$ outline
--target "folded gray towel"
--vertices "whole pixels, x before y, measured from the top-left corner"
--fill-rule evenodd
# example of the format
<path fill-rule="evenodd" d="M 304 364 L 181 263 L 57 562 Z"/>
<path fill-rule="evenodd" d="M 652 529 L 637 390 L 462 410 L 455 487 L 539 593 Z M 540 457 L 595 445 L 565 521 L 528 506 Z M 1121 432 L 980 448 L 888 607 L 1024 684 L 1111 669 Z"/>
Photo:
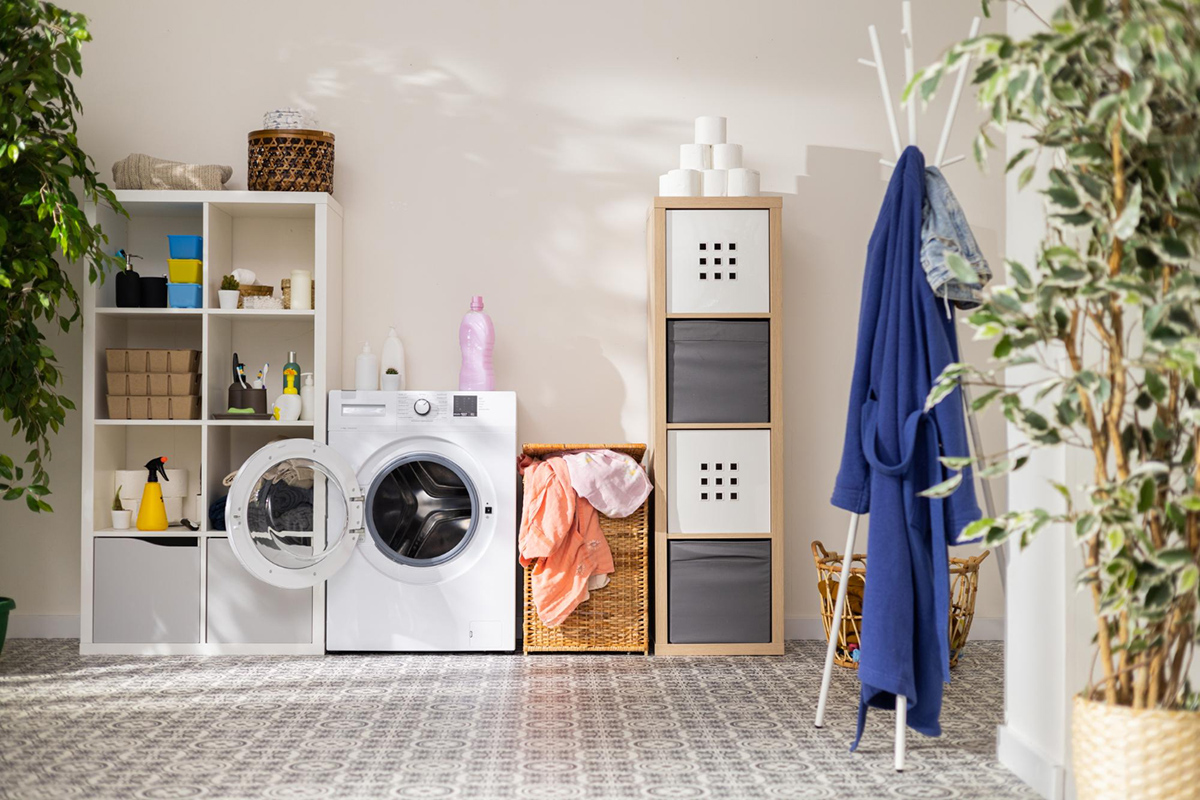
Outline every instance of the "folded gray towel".
<path fill-rule="evenodd" d="M 132 154 L 113 165 L 113 174 L 115 189 L 196 190 L 221 190 L 232 175 L 232 167 L 219 165 L 201 165 L 170 161 L 143 154 Z"/>

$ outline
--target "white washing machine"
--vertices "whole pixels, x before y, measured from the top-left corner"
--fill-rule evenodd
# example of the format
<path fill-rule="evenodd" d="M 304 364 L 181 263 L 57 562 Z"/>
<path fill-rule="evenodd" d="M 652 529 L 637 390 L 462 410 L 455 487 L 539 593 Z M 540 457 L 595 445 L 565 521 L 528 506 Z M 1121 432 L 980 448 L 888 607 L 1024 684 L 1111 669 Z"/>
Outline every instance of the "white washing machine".
<path fill-rule="evenodd" d="M 272 443 L 249 457 L 231 486 L 225 514 L 233 551 L 246 569 L 261 580 L 280 587 L 303 588 L 327 581 L 326 644 L 327 651 L 513 651 L 516 646 L 516 396 L 511 392 L 373 392 L 334 391 L 329 394 L 327 443 L 295 439 Z M 308 487 L 312 489 L 312 516 L 297 508 L 297 492 L 305 499 Z"/>

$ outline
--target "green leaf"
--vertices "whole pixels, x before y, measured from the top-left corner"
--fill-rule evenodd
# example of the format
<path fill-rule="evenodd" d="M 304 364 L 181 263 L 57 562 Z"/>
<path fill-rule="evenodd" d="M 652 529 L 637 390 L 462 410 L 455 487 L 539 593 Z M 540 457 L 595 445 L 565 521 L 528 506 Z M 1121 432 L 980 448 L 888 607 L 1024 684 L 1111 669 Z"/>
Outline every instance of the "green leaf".
<path fill-rule="evenodd" d="M 1124 209 L 1113 225 L 1113 234 L 1117 239 L 1128 240 L 1136 231 L 1141 219 L 1142 188 L 1140 184 L 1134 184 L 1131 189 Z"/>
<path fill-rule="evenodd" d="M 979 276 L 971 266 L 958 252 L 948 251 L 945 254 L 945 261 L 947 266 L 956 279 L 961 282 L 967 284 L 979 284 Z"/>
<path fill-rule="evenodd" d="M 955 491 L 962 482 L 964 473 L 960 472 L 954 475 L 950 478 L 935 485 L 926 490 L 919 493 L 919 496 L 934 499 L 946 497 Z"/>

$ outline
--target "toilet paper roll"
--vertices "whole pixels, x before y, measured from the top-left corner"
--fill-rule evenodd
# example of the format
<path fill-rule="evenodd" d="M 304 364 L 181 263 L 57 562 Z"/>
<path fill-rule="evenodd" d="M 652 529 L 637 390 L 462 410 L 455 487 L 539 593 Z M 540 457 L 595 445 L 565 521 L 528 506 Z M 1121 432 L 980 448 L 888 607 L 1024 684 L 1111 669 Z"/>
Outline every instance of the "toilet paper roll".
<path fill-rule="evenodd" d="M 664 176 L 664 180 L 660 182 L 660 190 L 661 196 L 701 196 L 701 172 L 695 169 L 673 169 Z"/>
<path fill-rule="evenodd" d="M 720 144 L 726 142 L 726 118 L 717 116 L 702 116 L 695 119 L 695 142 L 701 144 Z"/>
<path fill-rule="evenodd" d="M 712 146 L 707 144 L 681 144 L 680 149 L 680 156 L 679 165 L 680 169 L 703 170 L 712 169 L 713 150 Z"/>
<path fill-rule="evenodd" d="M 709 169 L 702 172 L 702 192 L 703 196 L 712 197 L 718 197 L 725 196 L 727 191 L 728 171 L 721 169 Z"/>
<path fill-rule="evenodd" d="M 743 164 L 742 159 L 743 152 L 742 145 L 738 144 L 725 143 L 712 145 L 712 168 L 726 170 L 742 168 Z"/>
<path fill-rule="evenodd" d="M 728 170 L 727 196 L 743 196 L 750 197 L 760 195 L 760 176 L 757 170 L 742 168 Z"/>

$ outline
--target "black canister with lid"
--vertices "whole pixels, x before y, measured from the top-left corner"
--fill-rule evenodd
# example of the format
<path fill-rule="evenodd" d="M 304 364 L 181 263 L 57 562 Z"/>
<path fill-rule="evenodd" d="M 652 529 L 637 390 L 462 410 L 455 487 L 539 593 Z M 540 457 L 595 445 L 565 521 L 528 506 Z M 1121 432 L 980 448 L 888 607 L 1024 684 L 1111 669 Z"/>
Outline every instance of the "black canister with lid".
<path fill-rule="evenodd" d="M 168 307 L 167 277 L 141 277 L 140 282 L 140 306 L 144 308 L 164 308 Z"/>

